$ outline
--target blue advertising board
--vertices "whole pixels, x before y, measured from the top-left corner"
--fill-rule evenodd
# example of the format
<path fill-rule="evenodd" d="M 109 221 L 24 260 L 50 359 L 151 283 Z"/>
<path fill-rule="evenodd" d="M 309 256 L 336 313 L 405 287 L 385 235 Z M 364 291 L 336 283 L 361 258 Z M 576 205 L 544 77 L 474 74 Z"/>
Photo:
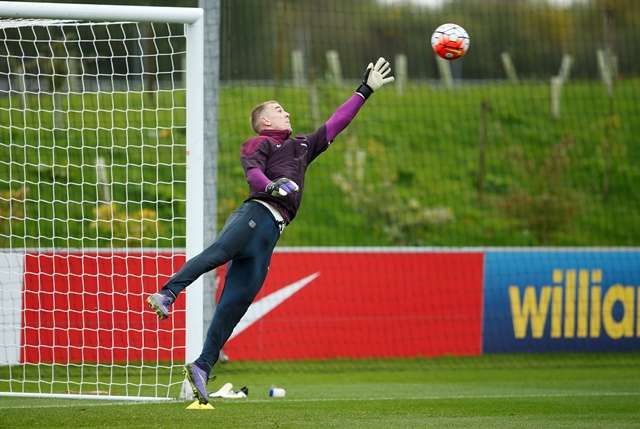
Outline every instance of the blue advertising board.
<path fill-rule="evenodd" d="M 640 251 L 632 250 L 607 251 L 603 250 L 567 251 L 560 250 L 540 251 L 487 251 L 485 255 L 484 277 L 483 330 L 483 352 L 609 351 L 640 350 Z"/>

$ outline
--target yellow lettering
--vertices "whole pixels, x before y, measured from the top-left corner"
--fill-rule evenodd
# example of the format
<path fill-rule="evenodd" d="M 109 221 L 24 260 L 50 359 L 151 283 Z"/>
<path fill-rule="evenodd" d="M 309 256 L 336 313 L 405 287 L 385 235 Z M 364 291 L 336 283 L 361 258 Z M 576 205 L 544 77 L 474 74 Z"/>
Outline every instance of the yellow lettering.
<path fill-rule="evenodd" d="M 562 333 L 561 328 L 562 319 L 562 315 L 563 297 L 562 299 L 563 290 L 561 286 L 554 286 L 553 289 L 552 305 L 551 328 L 551 338 L 561 338 Z"/>
<path fill-rule="evenodd" d="M 562 326 L 563 290 L 561 284 L 563 280 L 563 270 L 559 269 L 554 269 L 552 273 L 552 280 L 555 285 L 552 290 L 552 314 L 551 337 L 554 338 L 561 338 L 562 334 L 561 330 Z"/>
<path fill-rule="evenodd" d="M 540 338 L 543 336 L 551 293 L 551 287 L 541 287 L 540 301 L 536 303 L 536 295 L 534 286 L 527 286 L 524 291 L 522 304 L 520 300 L 519 288 L 516 286 L 509 286 L 509 292 L 514 332 L 516 338 L 526 338 L 528 321 L 531 320 L 532 334 L 532 338 Z"/>
<path fill-rule="evenodd" d="M 555 269 L 554 271 L 553 269 L 552 276 L 553 281 L 555 284 L 559 284 L 562 283 L 563 279 L 563 271 L 559 269 Z"/>
<path fill-rule="evenodd" d="M 590 338 L 600 338 L 601 320 L 601 287 L 592 287 L 591 292 L 591 309 L 590 332 Z"/>
<path fill-rule="evenodd" d="M 564 334 L 565 338 L 573 338 L 575 333 L 575 300 L 576 274 L 575 270 L 567 270 L 566 274 L 565 291 L 565 307 L 564 330 Z"/>
<path fill-rule="evenodd" d="M 605 295 L 602 310 L 604 326 L 607 335 L 613 339 L 618 339 L 624 336 L 629 337 L 633 337 L 633 332 L 634 296 L 634 287 L 625 287 L 619 284 L 615 284 L 609 288 Z M 623 316 L 620 321 L 616 321 L 613 316 L 613 307 L 618 300 L 622 303 L 623 309 Z"/>
<path fill-rule="evenodd" d="M 639 288 L 638 286 L 636 295 L 637 299 L 636 311 L 637 315 L 636 326 L 636 337 L 640 337 L 640 286 Z"/>
<path fill-rule="evenodd" d="M 578 307 L 577 337 L 582 338 L 587 337 L 587 327 L 588 305 L 589 270 L 580 270 L 579 273 L 578 305 Z"/>

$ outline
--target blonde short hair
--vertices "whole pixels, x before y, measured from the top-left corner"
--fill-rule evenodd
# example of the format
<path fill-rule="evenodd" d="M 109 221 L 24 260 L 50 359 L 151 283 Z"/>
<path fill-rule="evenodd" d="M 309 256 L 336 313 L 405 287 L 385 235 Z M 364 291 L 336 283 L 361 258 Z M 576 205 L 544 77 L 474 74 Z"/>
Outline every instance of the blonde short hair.
<path fill-rule="evenodd" d="M 254 131 L 259 134 L 261 130 L 261 126 L 260 119 L 263 112 L 268 105 L 274 103 L 279 103 L 274 100 L 269 100 L 264 102 L 263 102 L 254 107 L 251 113 L 251 125 Z"/>

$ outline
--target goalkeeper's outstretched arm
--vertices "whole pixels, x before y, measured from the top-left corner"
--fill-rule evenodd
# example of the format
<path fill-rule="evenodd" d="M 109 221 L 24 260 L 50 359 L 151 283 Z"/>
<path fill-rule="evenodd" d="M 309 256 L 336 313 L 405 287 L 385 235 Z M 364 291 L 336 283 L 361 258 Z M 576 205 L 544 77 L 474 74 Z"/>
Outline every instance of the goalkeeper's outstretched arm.
<path fill-rule="evenodd" d="M 394 77 L 390 75 L 391 71 L 390 63 L 380 56 L 375 65 L 370 62 L 365 71 L 362 82 L 351 97 L 337 109 L 335 113 L 329 118 L 325 124 L 326 130 L 326 140 L 329 142 L 333 141 L 338 134 L 348 126 L 351 121 L 356 115 L 361 107 L 371 94 L 383 86 L 394 81 Z"/>

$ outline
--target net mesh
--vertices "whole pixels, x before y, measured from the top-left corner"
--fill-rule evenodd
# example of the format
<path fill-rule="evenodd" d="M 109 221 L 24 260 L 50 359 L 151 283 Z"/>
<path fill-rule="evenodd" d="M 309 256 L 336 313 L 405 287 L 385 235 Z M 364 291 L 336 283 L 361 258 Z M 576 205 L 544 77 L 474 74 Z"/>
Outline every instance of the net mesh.
<path fill-rule="evenodd" d="M 167 396 L 182 380 L 173 373 L 174 366 L 184 363 L 184 304 L 178 306 L 170 322 L 159 326 L 154 314 L 143 311 L 146 294 L 153 292 L 183 263 L 185 240 L 185 134 L 186 114 L 184 76 L 185 38 L 183 26 L 158 23 L 105 22 L 81 22 L 53 20 L 1 20 L 0 101 L 0 245 L 3 249 L 1 270 L 13 279 L 3 287 L 3 320 L 2 364 L 8 364 L 1 380 L 4 391 L 142 396 Z"/>

